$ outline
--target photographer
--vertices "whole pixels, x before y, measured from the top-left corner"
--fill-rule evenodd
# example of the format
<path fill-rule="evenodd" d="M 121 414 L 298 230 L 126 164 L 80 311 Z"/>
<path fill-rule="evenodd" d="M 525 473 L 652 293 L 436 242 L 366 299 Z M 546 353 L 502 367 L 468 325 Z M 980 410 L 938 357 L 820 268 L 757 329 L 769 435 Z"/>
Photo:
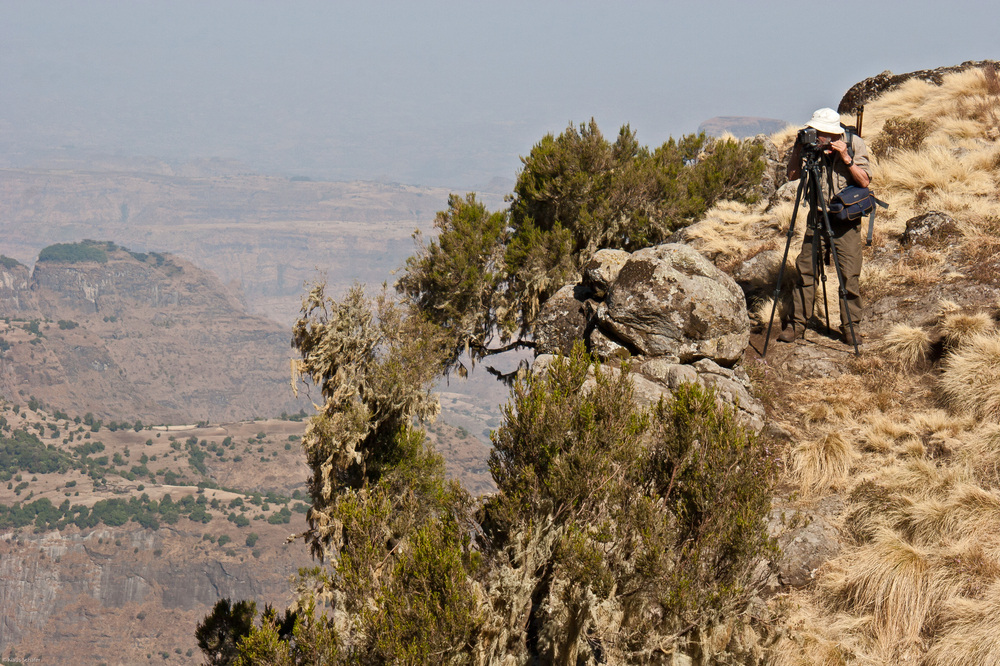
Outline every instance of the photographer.
<path fill-rule="evenodd" d="M 831 108 L 818 109 L 798 136 L 787 166 L 788 179 L 794 181 L 802 176 L 803 151 L 813 151 L 819 154 L 822 171 L 819 179 L 821 196 L 828 204 L 836 194 L 849 185 L 867 187 L 872 179 L 868 148 L 862 139 L 853 132 L 849 133 L 851 145 L 849 150 L 838 113 Z M 859 284 L 862 261 L 861 221 L 839 222 L 831 220 L 832 238 L 844 284 L 855 336 L 852 340 L 847 308 L 841 307 L 841 333 L 846 344 L 858 344 L 862 342 L 859 325 L 862 306 Z M 800 277 L 794 289 L 791 318 L 777 338 L 783 342 L 791 342 L 804 336 L 806 324 L 813 314 L 816 268 L 813 264 L 813 244 L 818 240 L 816 231 L 822 227 L 822 210 L 813 208 L 809 211 L 806 231 L 796 263 Z M 815 129 L 815 135 L 807 131 L 808 127 Z"/>

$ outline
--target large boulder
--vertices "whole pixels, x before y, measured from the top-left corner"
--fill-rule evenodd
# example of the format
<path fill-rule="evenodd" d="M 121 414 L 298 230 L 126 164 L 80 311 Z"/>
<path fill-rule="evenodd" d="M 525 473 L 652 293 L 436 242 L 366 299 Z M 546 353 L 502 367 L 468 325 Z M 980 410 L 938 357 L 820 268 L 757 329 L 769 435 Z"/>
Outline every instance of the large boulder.
<path fill-rule="evenodd" d="M 665 244 L 633 252 L 609 289 L 605 302 L 606 307 L 599 310 L 599 325 L 608 333 L 646 356 L 675 356 L 683 363 L 708 358 L 722 365 L 731 366 L 740 359 L 749 341 L 750 323 L 742 291 L 734 280 L 689 246 L 678 244 Z"/>

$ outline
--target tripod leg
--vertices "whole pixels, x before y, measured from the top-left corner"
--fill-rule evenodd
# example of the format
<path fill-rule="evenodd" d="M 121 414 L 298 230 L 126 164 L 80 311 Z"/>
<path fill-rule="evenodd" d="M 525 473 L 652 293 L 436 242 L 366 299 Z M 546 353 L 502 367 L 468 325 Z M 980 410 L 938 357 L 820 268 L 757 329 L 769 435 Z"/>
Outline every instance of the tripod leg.
<path fill-rule="evenodd" d="M 790 221 L 786 242 L 774 292 L 772 300 L 772 307 L 761 356 L 763 359 L 766 355 L 767 349 L 773 324 L 773 321 L 782 285 L 783 277 L 791 242 L 794 236 L 795 223 L 806 179 L 803 177 L 798 186 L 792 215 Z"/>

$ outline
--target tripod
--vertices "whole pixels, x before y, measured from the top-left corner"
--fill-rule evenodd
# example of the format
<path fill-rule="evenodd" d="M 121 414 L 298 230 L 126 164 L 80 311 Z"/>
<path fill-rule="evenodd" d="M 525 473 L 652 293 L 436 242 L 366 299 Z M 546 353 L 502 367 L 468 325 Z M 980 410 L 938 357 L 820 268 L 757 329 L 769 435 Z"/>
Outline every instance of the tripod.
<path fill-rule="evenodd" d="M 788 255 L 794 234 L 796 217 L 804 194 L 812 211 L 814 221 L 812 251 L 812 263 L 814 279 L 821 278 L 825 305 L 827 303 L 826 276 L 820 248 L 824 244 L 832 254 L 833 262 L 838 277 L 840 302 L 844 309 L 856 355 L 860 355 L 853 320 L 847 298 L 846 283 L 832 238 L 833 233 L 829 218 L 827 203 L 821 191 L 822 155 L 818 150 L 805 150 L 804 155 L 802 176 L 797 190 L 793 212 L 787 234 L 787 239 L 774 293 L 772 308 L 762 353 L 762 359 L 766 354 Z M 827 330 L 831 330 L 828 310 L 825 306 Z"/>

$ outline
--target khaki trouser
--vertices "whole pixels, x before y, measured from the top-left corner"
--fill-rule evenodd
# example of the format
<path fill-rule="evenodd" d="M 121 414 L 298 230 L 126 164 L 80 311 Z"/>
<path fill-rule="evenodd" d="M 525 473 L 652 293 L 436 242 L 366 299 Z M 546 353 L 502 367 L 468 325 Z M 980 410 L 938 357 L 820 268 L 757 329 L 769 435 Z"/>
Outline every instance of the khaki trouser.
<path fill-rule="evenodd" d="M 856 332 L 860 323 L 863 304 L 860 293 L 859 280 L 862 264 L 862 250 L 861 229 L 859 224 L 839 225 L 831 221 L 833 236 L 833 244 L 836 250 L 839 265 L 844 278 L 850 315 Z M 806 322 L 813 316 L 815 296 L 815 277 L 812 257 L 814 237 L 812 230 L 807 230 L 796 264 L 800 278 L 793 291 L 793 323 L 796 328 L 805 326 Z M 839 298 L 839 285 L 835 268 L 826 269 L 832 297 Z M 846 330 L 849 325 L 847 311 L 841 303 L 840 312 L 842 329 Z M 823 256 L 819 255 L 817 261 L 823 261 Z"/>

